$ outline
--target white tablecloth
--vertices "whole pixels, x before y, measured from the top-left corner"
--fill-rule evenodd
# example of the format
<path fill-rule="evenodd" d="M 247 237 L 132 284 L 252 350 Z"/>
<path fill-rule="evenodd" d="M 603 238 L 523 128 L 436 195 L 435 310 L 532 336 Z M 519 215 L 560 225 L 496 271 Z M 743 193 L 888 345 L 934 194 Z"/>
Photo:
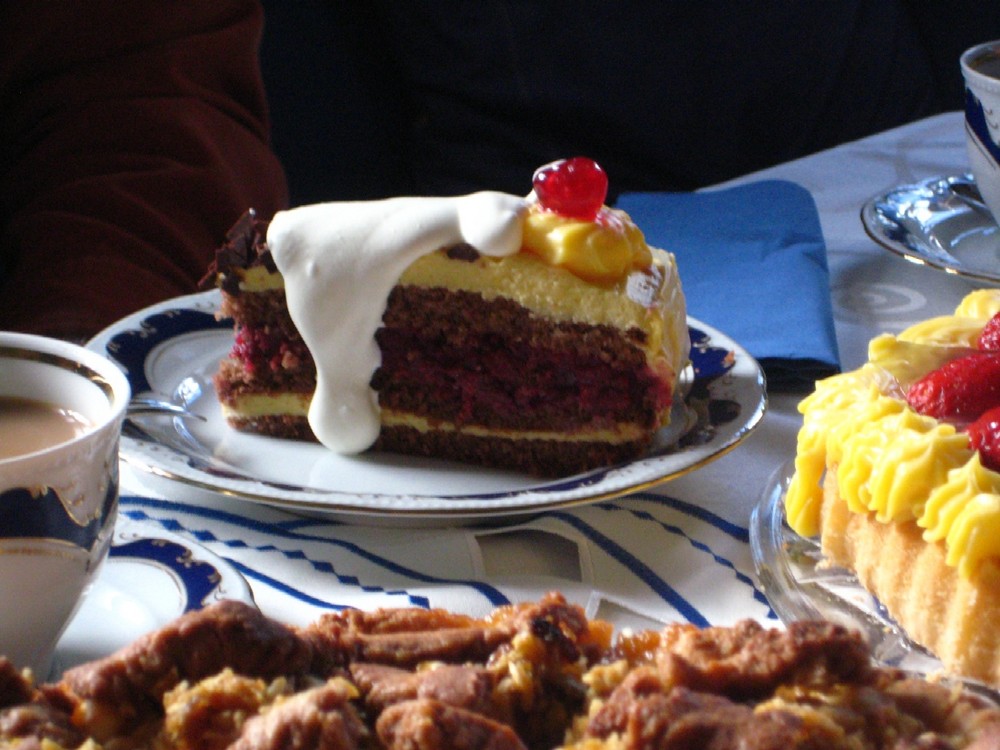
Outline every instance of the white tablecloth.
<path fill-rule="evenodd" d="M 123 513 L 153 528 L 165 528 L 202 544 L 235 566 L 248 579 L 256 602 L 265 613 L 292 623 L 308 622 L 322 612 L 347 606 L 441 606 L 479 614 L 502 602 L 536 598 L 547 590 L 560 589 L 594 616 L 607 617 L 620 626 L 651 626 L 677 619 L 724 625 L 748 616 L 773 625 L 777 622 L 755 577 L 748 539 L 749 516 L 773 473 L 793 456 L 799 419 L 795 406 L 800 396 L 771 394 L 769 409 L 761 425 L 737 449 L 701 469 L 641 494 L 568 511 L 551 512 L 518 526 L 487 529 L 382 528 L 345 525 L 321 518 L 303 518 L 274 508 L 233 498 L 211 497 L 183 485 L 156 486 L 123 465 Z M 874 244 L 863 231 L 858 212 L 868 198 L 896 185 L 967 170 L 961 114 L 948 113 L 741 178 L 731 184 L 774 178 L 794 181 L 810 191 L 818 205 L 831 271 L 831 288 L 842 366 L 849 370 L 864 361 L 868 339 L 883 331 L 893 332 L 931 315 L 950 311 L 972 287 L 964 280 L 908 263 Z"/>

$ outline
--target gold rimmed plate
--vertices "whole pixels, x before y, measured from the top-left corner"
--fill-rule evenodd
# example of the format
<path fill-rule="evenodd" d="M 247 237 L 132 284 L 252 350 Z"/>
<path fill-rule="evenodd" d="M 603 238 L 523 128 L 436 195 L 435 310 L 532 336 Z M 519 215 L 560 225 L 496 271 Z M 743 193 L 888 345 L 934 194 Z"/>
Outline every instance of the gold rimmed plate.
<path fill-rule="evenodd" d="M 867 201 L 861 211 L 862 224 L 870 237 L 881 246 L 913 263 L 979 283 L 1000 284 L 1000 228 L 980 197 L 972 175 L 963 174 L 929 179 L 918 183 L 898 186 Z"/>
<path fill-rule="evenodd" d="M 176 418 L 166 414 L 128 420 L 122 442 L 123 460 L 151 477 L 178 482 L 219 494 L 280 506 L 294 511 L 332 513 L 353 521 L 380 522 L 422 518 L 437 523 L 486 521 L 620 496 L 691 472 L 733 449 L 759 424 L 766 406 L 764 375 L 758 363 L 735 341 L 701 322 L 689 319 L 694 367 L 684 388 L 687 398 L 675 404 L 675 418 L 646 457 L 622 465 L 553 480 L 447 462 L 377 453 L 343 457 L 315 444 L 238 433 L 225 424 L 212 386 L 212 376 L 232 345 L 231 325 L 214 317 L 220 301 L 216 290 L 166 301 L 128 317 L 99 334 L 87 346 L 116 361 L 126 373 L 136 397 L 147 397 L 179 406 L 204 419 Z"/>

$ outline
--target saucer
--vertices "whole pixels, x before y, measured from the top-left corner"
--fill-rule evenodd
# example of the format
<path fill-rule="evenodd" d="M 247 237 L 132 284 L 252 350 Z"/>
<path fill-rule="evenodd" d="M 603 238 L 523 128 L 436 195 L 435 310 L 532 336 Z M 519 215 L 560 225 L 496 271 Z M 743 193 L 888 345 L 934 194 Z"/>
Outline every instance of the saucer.
<path fill-rule="evenodd" d="M 133 520 L 127 517 L 127 498 L 122 497 L 123 505 L 116 526 L 112 547 L 102 569 L 76 614 L 57 644 L 50 679 L 56 679 L 65 670 L 77 665 L 107 656 L 140 637 L 167 624 L 180 615 L 224 599 L 233 599 L 254 605 L 252 593 L 245 579 L 232 565 L 203 547 L 148 522 Z"/>
<path fill-rule="evenodd" d="M 933 178 L 914 184 L 899 186 L 868 201 L 861 210 L 861 220 L 866 231 L 876 243 L 912 262 L 977 282 L 1000 285 L 1000 228 L 979 197 L 978 190 L 970 174 Z"/>

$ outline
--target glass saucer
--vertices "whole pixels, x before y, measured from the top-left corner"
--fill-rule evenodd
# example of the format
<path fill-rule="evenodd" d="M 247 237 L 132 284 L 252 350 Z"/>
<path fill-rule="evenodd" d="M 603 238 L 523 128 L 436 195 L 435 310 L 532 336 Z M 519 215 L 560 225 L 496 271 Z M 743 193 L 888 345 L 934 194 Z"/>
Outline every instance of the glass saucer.
<path fill-rule="evenodd" d="M 980 283 L 1000 284 L 1000 227 L 982 201 L 972 176 L 966 174 L 930 179 L 915 184 L 899 186 L 868 201 L 861 209 L 861 219 L 866 232 L 876 243 L 912 262 Z"/>
<path fill-rule="evenodd" d="M 825 619 L 860 631 L 870 645 L 873 657 L 878 663 L 930 678 L 946 680 L 944 667 L 938 659 L 910 639 L 899 625 L 892 619 L 879 601 L 862 587 L 853 573 L 830 563 L 824 558 L 817 538 L 802 538 L 788 527 L 785 519 L 784 498 L 794 470 L 794 461 L 788 461 L 773 474 L 752 513 L 750 521 L 750 545 L 757 576 L 770 604 L 780 619 L 786 624 L 796 620 Z M 961 680 L 963 686 L 1000 706 L 1000 691 L 971 680 Z"/>

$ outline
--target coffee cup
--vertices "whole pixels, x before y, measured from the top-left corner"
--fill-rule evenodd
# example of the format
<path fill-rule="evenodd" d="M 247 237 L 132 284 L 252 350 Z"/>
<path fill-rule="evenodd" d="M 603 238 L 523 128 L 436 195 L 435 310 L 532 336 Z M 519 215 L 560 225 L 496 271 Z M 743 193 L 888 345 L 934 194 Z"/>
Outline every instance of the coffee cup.
<path fill-rule="evenodd" d="M 118 451 L 121 428 L 130 395 L 128 380 L 111 361 L 72 343 L 31 335 L 0 332 L 0 598 L 0 652 L 18 668 L 30 668 L 36 680 L 47 678 L 56 643 L 93 582 L 109 550 L 117 512 L 119 486 Z"/>
<path fill-rule="evenodd" d="M 984 202 L 996 220 L 1000 223 L 1000 39 L 972 47 L 961 55 L 960 64 L 965 82 L 965 120 L 966 140 L 971 169 Z"/>

